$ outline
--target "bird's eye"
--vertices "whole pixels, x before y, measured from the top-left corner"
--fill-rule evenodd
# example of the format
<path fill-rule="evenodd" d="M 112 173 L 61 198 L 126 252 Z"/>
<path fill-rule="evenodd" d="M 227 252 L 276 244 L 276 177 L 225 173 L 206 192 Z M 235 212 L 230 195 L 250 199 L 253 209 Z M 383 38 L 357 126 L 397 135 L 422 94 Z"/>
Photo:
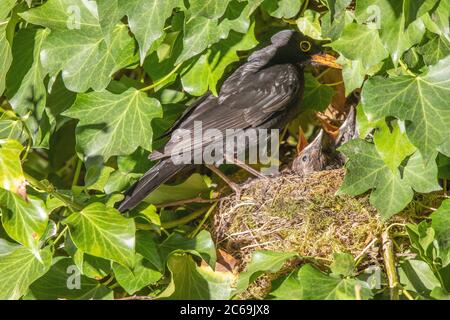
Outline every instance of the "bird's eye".
<path fill-rule="evenodd" d="M 311 43 L 308 41 L 301 41 L 300 44 L 300 48 L 303 52 L 307 52 L 310 51 L 311 47 Z"/>
<path fill-rule="evenodd" d="M 302 161 L 305 162 L 309 159 L 308 158 L 306 155 L 302 157 Z"/>

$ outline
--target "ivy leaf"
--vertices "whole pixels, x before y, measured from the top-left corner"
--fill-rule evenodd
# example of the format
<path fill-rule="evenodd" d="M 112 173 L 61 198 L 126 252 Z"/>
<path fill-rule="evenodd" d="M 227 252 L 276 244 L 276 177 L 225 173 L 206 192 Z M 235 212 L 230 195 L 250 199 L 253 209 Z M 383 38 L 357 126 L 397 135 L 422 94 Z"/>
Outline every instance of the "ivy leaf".
<path fill-rule="evenodd" d="M 217 85 L 225 72 L 227 67 L 234 62 L 239 61 L 238 51 L 245 51 L 254 48 L 258 43 L 254 34 L 254 25 L 253 23 L 247 34 L 243 35 L 233 32 L 231 32 L 228 38 L 212 46 L 208 51 L 193 62 L 193 64 L 187 67 L 181 78 L 184 89 L 190 94 L 198 96 L 203 95 L 206 91 L 210 90 L 213 94 L 218 95 Z"/>
<path fill-rule="evenodd" d="M 450 100 L 450 79 L 447 75 L 450 71 L 450 56 L 433 66 L 426 72 L 416 77 L 408 76 L 402 76 L 391 78 L 374 77 L 368 80 L 364 87 L 362 94 L 363 109 L 370 121 L 390 116 L 396 117 L 406 122 L 406 132 L 409 139 L 420 151 L 427 162 L 435 155 L 436 149 L 441 145 L 450 132 L 448 124 L 450 120 L 450 110 L 447 105 Z"/>
<path fill-rule="evenodd" d="M 347 253 L 334 253 L 333 256 L 333 262 L 330 266 L 331 271 L 336 275 L 341 275 L 345 277 L 354 276 L 355 274 L 355 261 L 352 255 Z"/>
<path fill-rule="evenodd" d="M 176 64 L 179 64 L 198 54 L 202 52 L 211 45 L 219 41 L 222 36 L 219 28 L 218 27 L 218 19 L 208 19 L 204 17 L 200 16 L 191 20 L 185 24 L 184 28 L 183 49 L 176 61 Z"/>
<path fill-rule="evenodd" d="M 0 140 L 0 180 L 1 182 L 0 187 L 6 190 L 16 193 L 20 192 L 23 187 L 25 183 L 25 179 L 24 174 L 22 168 L 21 160 L 20 156 L 24 148 L 20 143 L 15 140 L 5 139 L 7 140 Z"/>
<path fill-rule="evenodd" d="M 330 46 L 341 54 L 346 58 L 352 60 L 359 60 L 366 69 L 377 64 L 386 58 L 388 54 L 381 41 L 378 34 L 378 31 L 365 25 L 361 25 L 356 23 L 350 23 L 343 30 L 341 37 L 335 41 L 329 44 Z M 372 45 L 367 46 L 367 42 Z"/>
<path fill-rule="evenodd" d="M 385 122 L 380 122 L 373 138 L 374 138 L 375 145 L 378 153 L 388 167 L 393 171 L 397 170 L 401 163 L 405 158 L 413 153 L 416 149 L 409 141 L 405 133 L 401 131 L 400 127 L 396 122 L 392 126 L 392 131 Z"/>
<path fill-rule="evenodd" d="M 61 71 L 65 85 L 70 91 L 83 92 L 91 88 L 97 91 L 105 89 L 110 82 L 113 74 L 117 71 L 135 62 L 134 53 L 134 41 L 128 34 L 128 28 L 122 24 L 115 25 L 109 44 L 106 42 L 99 21 L 96 3 L 91 1 L 73 0 L 50 0 L 41 6 L 22 13 L 21 17 L 28 22 L 50 28 L 52 32 L 44 42 L 41 53 L 41 61 L 45 70 L 53 77 Z"/>
<path fill-rule="evenodd" d="M 126 267 L 116 263 L 113 264 L 113 271 L 118 283 L 131 295 L 143 288 L 158 281 L 162 276 L 161 272 L 160 272 L 146 259 L 140 254 L 136 254 L 135 257 L 133 270 Z"/>
<path fill-rule="evenodd" d="M 308 73 L 305 73 L 305 83 L 304 96 L 302 102 L 306 109 L 312 109 L 318 111 L 322 111 L 328 107 L 334 94 L 334 91 L 331 87 L 321 84 L 315 77 Z"/>
<path fill-rule="evenodd" d="M 449 227 L 450 221 L 450 200 L 445 200 L 441 205 L 436 211 L 432 213 L 431 217 L 432 221 L 432 227 L 436 233 L 436 239 L 439 244 L 439 249 L 443 264 L 444 267 L 450 263 L 450 231 Z"/>
<path fill-rule="evenodd" d="M 407 260 L 400 263 L 399 274 L 401 283 L 405 286 L 405 289 L 416 292 L 425 297 L 429 297 L 429 295 L 433 289 L 441 285 L 437 278 L 434 274 L 430 267 L 426 262 L 419 260 Z"/>
<path fill-rule="evenodd" d="M 3 140 L 15 140 L 19 142 L 24 143 L 27 139 L 24 127 L 23 126 L 23 122 L 19 120 L 7 119 L 3 120 L 0 120 L 0 139 Z"/>
<path fill-rule="evenodd" d="M 0 299 L 16 300 L 25 294 L 32 283 L 46 273 L 50 269 L 52 258 L 52 252 L 48 247 L 40 251 L 36 254 L 26 247 L 21 247 L 14 251 L 8 255 L 0 257 Z"/>
<path fill-rule="evenodd" d="M 370 201 L 380 212 L 381 216 L 385 219 L 400 211 L 412 200 L 413 194 L 412 188 L 419 190 L 423 187 L 421 181 L 428 181 L 436 186 L 437 172 L 436 163 L 429 162 L 426 168 L 421 157 L 421 171 L 416 172 L 417 168 L 413 169 L 407 165 L 414 166 L 418 163 L 413 162 L 406 165 L 405 172 L 415 172 L 415 176 L 405 174 L 404 178 L 401 177 L 399 170 L 392 171 L 384 162 L 376 150 L 375 145 L 360 139 L 350 141 L 341 147 L 340 151 L 344 153 L 349 159 L 346 166 L 348 170 L 341 188 L 340 192 L 355 196 L 372 189 Z"/>
<path fill-rule="evenodd" d="M 34 298 L 41 300 L 52 300 L 65 299 L 74 300 L 105 299 L 109 300 L 114 298 L 112 290 L 102 285 L 97 281 L 88 278 L 80 274 L 80 270 L 76 266 L 71 258 L 60 258 L 54 262 L 54 263 L 48 272 L 43 276 L 34 282 L 30 287 L 30 292 Z"/>
<path fill-rule="evenodd" d="M 39 245 L 39 241 L 42 235 L 45 233 L 48 221 L 48 213 L 45 208 L 44 204 L 40 199 L 29 197 L 26 201 L 16 194 L 0 189 L 0 203 L 2 203 L 2 223 L 6 231 L 11 238 L 31 249 L 37 252 Z"/>
<path fill-rule="evenodd" d="M 200 257 L 208 263 L 211 267 L 215 267 L 216 261 L 216 251 L 214 243 L 209 232 L 203 229 L 195 238 L 189 239 L 184 236 L 177 233 L 172 233 L 159 247 L 159 251 L 162 258 L 165 263 L 172 252 L 180 250 L 194 254 Z"/>
<path fill-rule="evenodd" d="M 140 59 L 142 64 L 145 59 L 146 55 L 154 42 L 163 35 L 163 31 L 166 19 L 170 17 L 172 14 L 173 9 L 179 7 L 184 8 L 184 4 L 182 0 L 130 0 L 128 1 L 119 1 L 119 10 L 122 10 L 128 17 L 129 26 L 138 41 L 140 49 Z M 112 4 L 106 3 L 105 5 L 109 6 Z"/>
<path fill-rule="evenodd" d="M 431 65 L 435 64 L 440 60 L 450 55 L 450 41 L 446 38 L 441 36 L 435 35 L 431 40 L 422 46 L 418 50 L 420 54 L 422 54 L 424 61 L 426 65 Z"/>
<path fill-rule="evenodd" d="M 230 298 L 232 290 L 232 284 L 235 276 L 229 272 L 225 272 L 213 271 L 209 266 L 203 265 L 199 267 L 188 253 L 174 253 L 169 258 L 167 264 L 172 276 L 171 282 L 165 291 L 158 297 L 173 300 L 225 300 Z"/>
<path fill-rule="evenodd" d="M 236 290 L 235 294 L 239 293 L 243 291 L 254 281 L 265 272 L 275 273 L 279 271 L 283 266 L 286 261 L 297 256 L 297 253 L 290 253 L 276 252 L 264 250 L 259 250 L 252 253 L 251 261 L 244 272 L 240 273 L 236 286 Z"/>
<path fill-rule="evenodd" d="M 11 48 L 9 42 L 6 37 L 7 37 L 7 29 L 9 20 L 8 17 L 10 12 L 16 4 L 16 0 L 3 0 L 0 9 L 0 72 L 0 96 L 2 95 L 5 89 L 5 79 L 8 71 L 10 67 L 12 61 L 12 57 Z"/>
<path fill-rule="evenodd" d="M 344 153 L 349 159 L 346 166 L 348 171 L 346 175 L 342 186 L 340 192 L 352 195 L 358 195 L 367 191 L 373 188 L 370 198 L 370 202 L 380 211 L 382 217 L 386 219 L 403 209 L 411 200 L 413 196 L 413 192 L 409 186 L 402 182 L 399 171 L 392 172 L 386 165 L 377 152 L 375 146 L 363 140 L 352 140 L 341 147 L 340 151 Z"/>
<path fill-rule="evenodd" d="M 438 175 L 438 168 L 435 161 L 429 161 L 427 164 L 419 152 L 415 152 L 408 160 L 407 164 L 403 169 L 403 177 L 406 183 L 412 186 L 416 192 L 425 193 L 441 190 L 440 186 L 437 179 Z"/>
<path fill-rule="evenodd" d="M 424 1 L 418 1 L 400 0 L 395 2 L 388 0 L 365 0 L 358 1 L 355 13 L 360 23 L 368 22 L 368 20 L 375 19 L 375 28 L 380 28 L 380 36 L 383 43 L 390 54 L 394 65 L 397 65 L 398 61 L 406 50 L 421 41 L 425 31 L 425 27 L 422 21 L 416 19 L 419 8 L 418 3 Z"/>
<path fill-rule="evenodd" d="M 71 237 L 76 246 L 84 252 L 99 257 L 112 260 L 121 264 L 128 266 L 133 266 L 134 261 L 135 239 L 135 226 L 133 220 L 123 217 L 116 209 L 108 207 L 101 203 L 93 203 L 88 206 L 79 212 L 74 213 L 64 220 L 69 227 Z"/>
<path fill-rule="evenodd" d="M 359 286 L 361 299 L 366 300 L 372 298 L 373 295 L 368 284 L 360 280 L 349 278 L 333 277 L 325 274 L 308 264 L 299 269 L 298 278 L 300 281 L 300 285 L 302 289 L 302 300 L 355 300 L 357 296 L 356 294 L 357 286 Z"/>
<path fill-rule="evenodd" d="M 320 22 L 320 13 L 309 9 L 304 12 L 303 16 L 296 20 L 297 28 L 305 35 L 315 39 L 322 40 L 322 34 Z"/>
<path fill-rule="evenodd" d="M 189 19 L 191 19 L 200 16 L 211 19 L 215 19 L 219 18 L 223 16 L 228 5 L 231 0 L 190 0 L 190 6 L 188 11 L 188 15 Z"/>
<path fill-rule="evenodd" d="M 41 122 L 45 122 L 43 114 L 46 104 L 47 91 L 44 83 L 45 73 L 42 68 L 40 60 L 40 54 L 43 44 L 49 33 L 49 29 L 26 29 L 18 32 L 14 39 L 14 42 L 12 50 L 13 54 L 13 62 L 7 80 L 7 84 L 8 88 L 6 94 L 10 102 L 16 113 L 23 117 L 27 116 L 26 124 L 33 135 L 36 146 L 40 142 L 38 132 L 44 128 Z"/>
<path fill-rule="evenodd" d="M 155 118 L 162 116 L 161 106 L 158 100 L 149 97 L 143 92 L 131 88 L 121 94 L 114 94 L 107 91 L 99 92 L 93 92 L 85 94 L 79 94 L 73 106 L 63 114 L 69 117 L 79 119 L 80 121 L 77 127 L 76 133 L 77 137 L 77 149 L 90 159 L 101 155 L 106 162 L 111 156 L 132 154 L 139 146 L 151 151 L 153 132 L 151 126 L 151 121 Z"/>
<path fill-rule="evenodd" d="M 300 10 L 304 0 L 265 0 L 262 5 L 262 8 L 268 12 L 272 16 L 278 18 L 288 18 L 286 19 L 292 18 L 297 15 Z"/>

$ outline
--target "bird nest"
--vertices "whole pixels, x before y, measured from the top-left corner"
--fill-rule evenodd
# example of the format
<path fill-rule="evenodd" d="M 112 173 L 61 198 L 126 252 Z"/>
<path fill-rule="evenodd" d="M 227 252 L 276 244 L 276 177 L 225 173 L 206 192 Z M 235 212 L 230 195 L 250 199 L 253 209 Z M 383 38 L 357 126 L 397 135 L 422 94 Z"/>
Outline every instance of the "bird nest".
<path fill-rule="evenodd" d="M 369 203 L 367 195 L 359 197 L 352 197 L 336 194 L 343 180 L 344 169 L 317 172 L 305 178 L 295 175 L 287 174 L 274 178 L 253 180 L 243 186 L 241 199 L 231 196 L 222 201 L 214 217 L 213 233 L 218 243 L 227 251 L 233 253 L 242 258 L 256 249 L 263 249 L 286 252 L 294 251 L 303 256 L 311 256 L 329 259 L 333 252 L 348 252 L 356 255 L 379 234 L 383 227 L 383 223 L 376 211 Z"/>
<path fill-rule="evenodd" d="M 356 197 L 336 194 L 343 181 L 345 168 L 314 173 L 304 178 L 291 174 L 283 174 L 278 177 L 267 179 L 256 179 L 244 184 L 240 200 L 233 195 L 222 200 L 214 216 L 212 225 L 209 227 L 218 246 L 239 260 L 239 270 L 244 270 L 253 251 L 262 249 L 280 252 L 297 252 L 299 256 L 322 260 L 327 265 L 331 261 L 333 252 L 349 252 L 355 257 L 365 254 L 367 258 L 361 265 L 379 264 L 380 255 L 378 247 L 372 245 L 374 239 L 379 238 L 386 225 L 395 222 L 404 223 L 411 218 L 411 212 L 420 213 L 424 209 L 412 203 L 404 212 L 387 221 L 382 220 L 374 207 L 370 205 L 368 194 Z M 262 293 L 253 293 L 245 297 L 262 298 L 270 286 L 270 280 L 266 279 L 256 285 Z M 282 272 L 288 272 L 298 265 L 298 261 L 285 268 Z"/>

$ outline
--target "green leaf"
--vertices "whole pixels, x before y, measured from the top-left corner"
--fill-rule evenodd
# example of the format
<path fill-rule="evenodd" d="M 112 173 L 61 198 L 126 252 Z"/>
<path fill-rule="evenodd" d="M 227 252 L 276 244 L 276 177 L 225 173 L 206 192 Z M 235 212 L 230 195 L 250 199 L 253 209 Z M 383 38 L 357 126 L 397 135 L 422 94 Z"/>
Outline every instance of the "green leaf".
<path fill-rule="evenodd" d="M 23 188 L 25 181 L 24 173 L 23 173 L 21 161 L 20 156 L 24 148 L 18 141 L 12 140 L 6 139 L 8 140 L 0 140 L 0 180 L 1 182 L 0 187 L 4 189 L 15 193 L 19 192 L 21 188 Z"/>
<path fill-rule="evenodd" d="M 21 247 L 14 251 L 8 255 L 0 257 L 0 299 L 17 300 L 26 293 L 29 287 L 35 280 L 39 278 L 47 272 L 51 265 L 52 258 L 52 254 L 49 248 L 47 248 L 36 253 L 34 253 L 27 248 Z"/>
<path fill-rule="evenodd" d="M 441 190 L 441 187 L 438 182 L 438 169 L 435 161 L 431 161 L 426 163 L 422 157 L 419 152 L 415 152 L 408 160 L 407 164 L 403 169 L 403 176 L 405 183 L 411 185 L 416 192 L 425 193 Z"/>
<path fill-rule="evenodd" d="M 341 275 L 345 277 L 351 276 L 355 275 L 355 261 L 352 255 L 347 253 L 334 253 L 333 256 L 333 262 L 330 266 L 331 271 L 336 275 Z"/>
<path fill-rule="evenodd" d="M 386 219 L 403 209 L 411 200 L 413 196 L 413 192 L 410 186 L 402 182 L 399 171 L 392 172 L 386 165 L 377 152 L 375 146 L 363 140 L 352 140 L 345 144 L 340 149 L 349 159 L 346 166 L 348 170 L 343 183 L 341 187 L 340 192 L 352 195 L 358 195 L 367 191 L 373 188 L 370 198 L 370 202 L 379 210 L 382 217 Z"/>
<path fill-rule="evenodd" d="M 450 71 L 450 55 L 433 66 L 426 72 L 416 77 L 408 76 L 402 76 L 391 78 L 374 77 L 368 80 L 364 87 L 362 94 L 363 110 L 371 122 L 388 116 L 396 117 L 406 122 L 406 132 L 409 139 L 420 151 L 427 162 L 435 156 L 437 147 L 441 145 L 450 132 L 448 124 L 450 120 L 450 108 L 447 107 L 450 100 L 450 79 L 447 75 Z"/>
<path fill-rule="evenodd" d="M 138 231 L 136 234 L 136 252 L 141 255 L 160 271 L 164 271 L 164 263 L 159 252 L 158 245 L 152 233 L 147 231 Z"/>
<path fill-rule="evenodd" d="M 178 233 L 172 233 L 165 241 L 160 244 L 159 249 L 160 255 L 165 263 L 172 252 L 179 251 L 179 250 L 188 252 L 196 255 L 200 257 L 208 263 L 211 267 L 215 267 L 216 261 L 216 251 L 214 243 L 209 232 L 205 230 L 201 230 L 196 237 L 191 239 L 184 236 Z"/>
<path fill-rule="evenodd" d="M 40 300 L 53 300 L 64 299 L 73 300 L 106 299 L 108 300 L 113 299 L 113 292 L 108 288 L 102 285 L 98 282 L 80 274 L 80 270 L 76 266 L 71 258 L 58 258 L 47 273 L 32 284 L 30 288 L 31 293 L 34 298 Z"/>
<path fill-rule="evenodd" d="M 446 38 L 441 36 L 435 35 L 433 38 L 418 49 L 418 52 L 423 55 L 423 58 L 426 65 L 431 65 L 435 64 L 440 60 L 450 55 L 450 41 Z"/>
<path fill-rule="evenodd" d="M 189 9 L 187 13 L 190 20 L 191 19 L 200 16 L 211 19 L 215 19 L 219 18 L 223 16 L 228 5 L 231 0 L 191 0 Z"/>
<path fill-rule="evenodd" d="M 209 90 L 218 96 L 218 83 L 224 74 L 228 66 L 233 63 L 239 61 L 238 51 L 245 51 L 254 48 L 258 43 L 254 34 L 254 25 L 253 23 L 245 36 L 234 32 L 230 33 L 228 38 L 212 46 L 208 51 L 193 62 L 193 64 L 187 67 L 181 78 L 184 90 L 193 95 L 199 96 L 202 95 Z"/>
<path fill-rule="evenodd" d="M 134 221 L 123 217 L 116 209 L 108 207 L 101 203 L 92 203 L 81 211 L 74 213 L 64 220 L 69 227 L 71 237 L 76 246 L 84 252 L 99 257 L 112 260 L 121 264 L 128 266 L 133 266 L 134 261 L 135 239 L 135 228 Z"/>
<path fill-rule="evenodd" d="M 0 120 L 0 140 L 9 140 L 7 139 L 15 140 L 22 143 L 26 141 L 27 138 L 26 133 L 23 126 L 23 122 L 19 120 L 6 119 L 4 120 Z"/>
<path fill-rule="evenodd" d="M 251 261 L 247 266 L 246 270 L 240 274 L 237 282 L 236 289 L 236 294 L 246 290 L 247 287 L 260 276 L 266 272 L 274 273 L 279 271 L 283 266 L 286 261 L 297 256 L 297 253 L 290 253 L 276 252 L 263 250 L 259 250 L 252 253 Z"/>
<path fill-rule="evenodd" d="M 413 153 L 416 149 L 409 141 L 405 134 L 397 123 L 391 124 L 392 130 L 390 128 L 385 122 L 380 122 L 373 138 L 378 153 L 385 163 L 391 170 L 395 172 L 405 158 Z"/>
<path fill-rule="evenodd" d="M 308 73 L 305 73 L 305 81 L 304 94 L 302 104 L 305 108 L 310 109 L 317 111 L 322 111 L 326 109 L 331 102 L 334 94 L 334 90 L 331 87 L 321 84 L 315 77 Z"/>
<path fill-rule="evenodd" d="M 278 18 L 291 18 L 295 17 L 300 10 L 304 0 L 265 0 L 262 4 L 262 8 L 268 12 L 272 16 Z"/>
<path fill-rule="evenodd" d="M 180 184 L 176 185 L 162 185 L 156 190 L 149 195 L 144 201 L 155 205 L 190 199 L 203 196 L 207 197 L 209 195 L 210 189 L 203 176 L 199 174 L 192 174 L 187 180 Z"/>
<path fill-rule="evenodd" d="M 297 27 L 303 34 L 312 38 L 322 40 L 322 32 L 320 22 L 320 13 L 309 9 L 304 12 L 302 17 L 298 18 L 296 21 Z"/>
<path fill-rule="evenodd" d="M 7 38 L 7 31 L 9 19 L 8 18 L 10 12 L 16 4 L 16 0 L 4 0 L 1 5 L 0 12 L 0 74 L 0 96 L 2 95 L 5 89 L 5 79 L 8 71 L 12 62 L 12 56 L 10 44 Z"/>
<path fill-rule="evenodd" d="M 290 274 L 286 277 L 278 279 L 272 282 L 272 290 L 267 298 L 277 300 L 303 300 L 303 291 L 300 280 L 298 276 L 299 268 Z"/>
<path fill-rule="evenodd" d="M 39 241 L 45 232 L 49 218 L 48 213 L 42 200 L 29 196 L 27 202 L 17 194 L 0 189 L 0 198 L 2 217 L 2 223 L 8 235 L 13 239 L 34 251 L 37 252 L 39 247 Z"/>
<path fill-rule="evenodd" d="M 117 24 L 112 32 L 111 40 L 106 43 L 98 18 L 97 6 L 92 2 L 77 0 L 49 0 L 45 4 L 22 13 L 21 17 L 28 22 L 50 28 L 52 32 L 44 42 L 41 54 L 41 61 L 45 70 L 50 73 L 50 76 L 56 76 L 61 70 L 64 83 L 68 89 L 78 92 L 83 92 L 91 88 L 97 91 L 105 89 L 111 80 L 111 76 L 117 71 L 135 62 L 134 53 L 134 42 L 128 33 L 128 28 L 122 24 Z"/>
<path fill-rule="evenodd" d="M 428 297 L 432 290 L 437 287 L 441 285 L 439 281 L 432 271 L 430 267 L 426 262 L 419 260 L 406 260 L 401 263 L 399 270 L 400 282 L 404 285 L 405 289 L 416 292 L 423 296 Z"/>
<path fill-rule="evenodd" d="M 151 151 L 153 131 L 150 124 L 153 119 L 161 116 L 161 106 L 158 100 L 149 97 L 143 92 L 132 88 L 121 94 L 114 94 L 107 91 L 99 92 L 94 92 L 78 95 L 74 105 L 62 114 L 80 120 L 76 130 L 77 138 L 77 149 L 89 158 L 93 158 L 97 156 L 102 156 L 105 161 L 115 155 L 124 155 L 131 154 L 140 146 Z"/>
<path fill-rule="evenodd" d="M 43 114 L 46 105 L 47 91 L 44 83 L 45 73 L 42 68 L 40 60 L 40 54 L 43 44 L 49 33 L 48 29 L 26 29 L 18 32 L 15 37 L 12 50 L 13 56 L 13 62 L 7 78 L 7 90 L 6 94 L 10 102 L 16 113 L 23 117 L 28 116 L 25 122 L 32 134 L 36 145 L 38 145 L 41 138 L 38 133 L 45 127 L 41 124 L 45 122 Z"/>
<path fill-rule="evenodd" d="M 0 238 L 0 258 L 8 255 L 14 251 L 21 247 L 19 244 L 9 242 L 4 239 Z"/>
<path fill-rule="evenodd" d="M 375 27 L 380 28 L 380 36 L 383 44 L 390 54 L 394 65 L 396 65 L 404 52 L 414 45 L 420 42 L 425 32 L 425 26 L 421 20 L 416 20 L 419 7 L 417 3 L 424 1 L 417 1 L 401 0 L 397 1 L 383 0 L 365 0 L 358 1 L 355 13 L 359 22 L 362 23 L 367 22 L 372 19 L 375 19 Z"/>
<path fill-rule="evenodd" d="M 379 37 L 377 30 L 368 27 L 368 26 L 352 23 L 346 26 L 343 30 L 341 37 L 329 44 L 333 49 L 337 51 L 349 60 L 359 60 L 366 69 L 377 64 L 383 60 L 388 56 L 388 53 L 384 47 Z M 368 43 L 372 44 L 369 46 L 366 44 Z"/>
<path fill-rule="evenodd" d="M 450 200 L 445 200 L 438 209 L 431 215 L 432 223 L 432 227 L 435 231 L 435 235 L 439 245 L 440 255 L 444 267 L 450 263 Z"/>
<path fill-rule="evenodd" d="M 152 263 L 151 263 L 140 254 L 135 255 L 134 265 L 133 269 L 114 263 L 113 268 L 114 274 L 118 283 L 125 289 L 127 293 L 131 295 L 145 287 L 158 281 L 162 277 L 162 273 L 158 271 Z"/>
<path fill-rule="evenodd" d="M 229 272 L 215 272 L 208 266 L 198 266 L 189 254 L 183 253 L 174 253 L 169 258 L 167 264 L 172 276 L 171 282 L 167 288 L 159 297 L 174 300 L 225 300 L 230 298 L 232 290 L 232 284 L 235 276 Z"/>
<path fill-rule="evenodd" d="M 154 42 L 162 36 L 166 20 L 171 16 L 174 9 L 178 7 L 184 8 L 184 4 L 182 0 L 130 0 L 128 1 L 118 1 L 118 11 L 124 14 L 119 14 L 119 18 L 124 15 L 128 15 L 128 22 L 130 29 L 135 36 L 139 44 L 140 50 L 140 59 L 142 64 L 147 54 Z M 109 7 L 115 5 L 109 0 L 100 2 L 105 6 Z M 109 14 L 99 18 L 110 19 Z"/>
<path fill-rule="evenodd" d="M 193 19 L 186 23 L 184 27 L 183 48 L 181 52 L 176 61 L 176 64 L 179 64 L 198 54 L 202 52 L 211 45 L 219 41 L 222 37 L 220 30 L 218 27 L 218 19 L 208 19 L 204 17 L 200 16 Z"/>
<path fill-rule="evenodd" d="M 327 275 L 308 264 L 299 269 L 298 276 L 302 290 L 302 300 L 354 300 L 358 297 L 356 293 L 358 289 L 360 297 L 364 300 L 370 299 L 373 295 L 367 283 L 356 279 L 333 277 Z"/>

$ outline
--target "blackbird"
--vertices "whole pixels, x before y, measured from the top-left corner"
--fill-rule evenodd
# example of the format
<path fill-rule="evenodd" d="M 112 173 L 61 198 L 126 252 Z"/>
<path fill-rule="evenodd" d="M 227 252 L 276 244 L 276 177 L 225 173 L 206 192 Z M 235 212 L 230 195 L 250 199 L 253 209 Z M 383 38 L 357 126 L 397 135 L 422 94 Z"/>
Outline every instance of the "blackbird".
<path fill-rule="evenodd" d="M 150 193 L 182 170 L 192 165 L 173 163 L 171 155 L 179 140 L 174 138 L 174 134 L 179 128 L 192 133 L 195 122 L 201 122 L 203 130 L 213 128 L 223 133 L 228 129 L 240 129 L 244 131 L 253 128 L 281 129 L 300 112 L 298 105 L 303 96 L 304 82 L 304 67 L 308 64 L 314 63 L 337 68 L 334 58 L 322 52 L 320 45 L 310 38 L 298 32 L 290 30 L 283 30 L 272 36 L 270 45 L 256 51 L 249 56 L 246 62 L 227 78 L 222 85 L 218 96 L 208 93 L 199 99 L 177 120 L 173 126 L 164 136 L 170 138 L 163 149 L 150 155 L 150 160 L 160 160 L 147 173 L 126 192 L 125 198 L 118 206 L 118 210 L 122 212 L 133 209 Z M 195 141 L 186 147 L 195 153 L 199 149 L 204 148 L 207 143 L 202 141 Z M 220 176 L 226 178 L 216 167 L 207 166 Z M 253 140 L 248 143 L 258 143 Z"/>

